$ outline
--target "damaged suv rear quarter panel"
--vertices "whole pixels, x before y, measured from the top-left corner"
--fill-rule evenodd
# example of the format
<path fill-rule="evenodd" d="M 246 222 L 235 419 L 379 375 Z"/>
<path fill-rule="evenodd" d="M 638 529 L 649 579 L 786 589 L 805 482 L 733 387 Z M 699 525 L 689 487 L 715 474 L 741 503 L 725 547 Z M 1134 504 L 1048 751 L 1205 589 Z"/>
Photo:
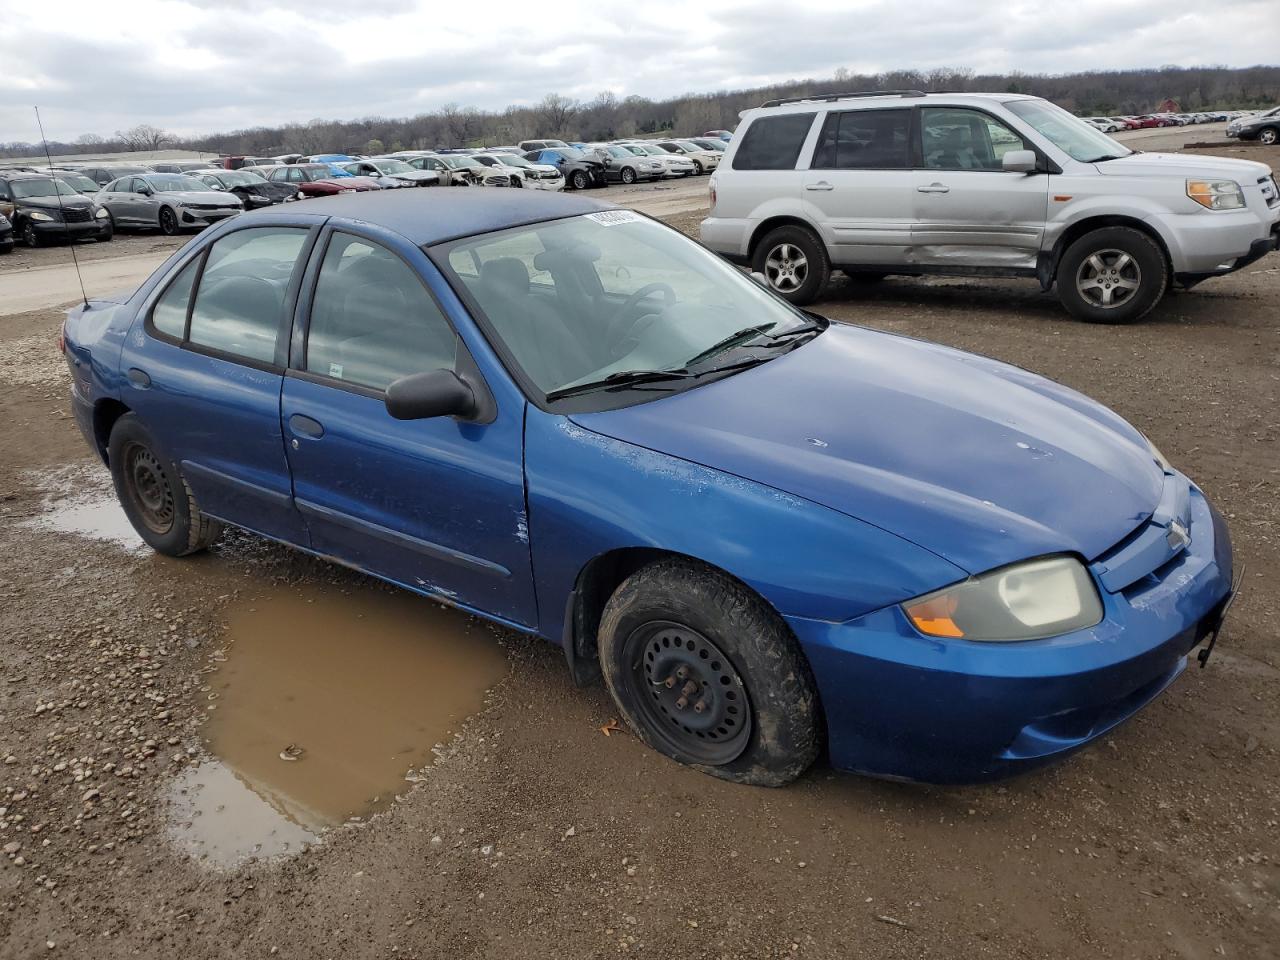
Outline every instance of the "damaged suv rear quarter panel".
<path fill-rule="evenodd" d="M 781 614 L 830 621 L 846 620 L 963 578 L 964 571 L 928 551 L 879 528 L 777 489 L 587 430 L 570 420 L 530 408 L 526 428 L 526 472 L 534 569 L 543 636 L 559 639 L 564 631 L 564 604 L 589 561 L 615 550 L 647 547 L 692 557 L 722 569 L 754 589 Z"/>

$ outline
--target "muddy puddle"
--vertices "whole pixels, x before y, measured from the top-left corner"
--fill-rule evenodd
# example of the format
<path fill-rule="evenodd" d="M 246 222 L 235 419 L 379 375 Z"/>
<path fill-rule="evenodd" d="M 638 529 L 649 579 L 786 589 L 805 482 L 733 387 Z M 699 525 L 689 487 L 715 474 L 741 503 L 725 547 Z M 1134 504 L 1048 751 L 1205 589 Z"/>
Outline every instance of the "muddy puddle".
<path fill-rule="evenodd" d="M 210 717 L 203 730 L 208 751 L 216 759 L 189 770 L 173 784 L 170 797 L 174 836 L 194 855 L 216 865 L 232 865 L 250 857 L 266 858 L 288 853 L 313 841 L 323 828 L 378 811 L 411 788 L 405 776 L 434 760 L 433 749 L 483 706 L 486 691 L 503 677 L 508 665 L 492 631 L 483 622 L 416 596 L 370 592 L 289 594 L 252 602 L 231 613 L 226 640 L 203 691 Z"/>
<path fill-rule="evenodd" d="M 41 477 L 39 482 L 52 492 L 45 500 L 40 514 L 25 521 L 23 525 L 38 529 L 70 534 L 107 542 L 130 551 L 142 551 L 146 546 L 132 526 L 119 503 L 109 476 L 105 470 L 91 472 L 79 471 L 69 474 L 50 474 Z"/>

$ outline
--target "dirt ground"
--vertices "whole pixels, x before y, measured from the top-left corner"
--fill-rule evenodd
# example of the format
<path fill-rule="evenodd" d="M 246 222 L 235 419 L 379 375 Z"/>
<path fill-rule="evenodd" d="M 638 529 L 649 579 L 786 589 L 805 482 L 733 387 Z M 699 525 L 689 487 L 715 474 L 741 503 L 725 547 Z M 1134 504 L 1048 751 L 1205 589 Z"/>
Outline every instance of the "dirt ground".
<path fill-rule="evenodd" d="M 31 526 L 52 490 L 103 484 L 67 412 L 65 374 L 53 345 L 61 314 L 51 309 L 0 317 L 0 850 L 0 958 L 261 957 L 333 958 L 602 957 L 1076 958 L 1275 958 L 1280 940 L 1280 651 L 1276 648 L 1280 598 L 1280 255 L 1168 299 L 1144 324 L 1121 329 L 1075 323 L 1032 283 L 894 278 L 875 285 L 838 285 L 818 309 L 834 318 L 933 339 L 1021 365 L 1088 393 L 1125 415 L 1207 491 L 1228 518 L 1247 580 L 1209 667 L 1193 668 L 1136 719 L 1060 766 L 995 786 L 944 789 L 879 782 L 835 773 L 821 764 L 788 789 L 731 786 L 674 765 L 624 734 L 600 732 L 615 714 L 604 688 L 573 689 L 557 648 L 507 632 L 477 631 L 505 655 L 507 674 L 421 778 L 376 816 L 326 831 L 320 843 L 297 856 L 220 871 L 200 864 L 172 840 L 164 796 L 174 777 L 202 758 L 209 660 L 222 645 L 230 609 L 259 598 L 312 590 L 376 600 L 388 590 L 362 577 L 246 535 L 229 534 L 209 554 L 180 562 Z M 670 221 L 694 232 L 700 213 L 684 213 Z M 0 300 L 7 272 L 20 266 L 0 261 Z"/>

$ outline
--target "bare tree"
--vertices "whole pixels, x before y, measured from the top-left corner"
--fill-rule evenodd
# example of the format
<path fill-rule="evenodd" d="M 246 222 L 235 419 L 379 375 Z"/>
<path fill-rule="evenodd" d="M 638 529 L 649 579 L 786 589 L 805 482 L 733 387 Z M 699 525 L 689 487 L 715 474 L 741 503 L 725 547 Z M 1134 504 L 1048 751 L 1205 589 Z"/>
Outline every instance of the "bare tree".
<path fill-rule="evenodd" d="M 131 150 L 138 151 L 157 151 L 176 142 L 173 135 L 161 129 L 148 124 L 141 124 L 126 131 L 117 131 L 115 137 Z"/>
<path fill-rule="evenodd" d="M 541 127 L 544 132 L 550 134 L 559 134 L 564 133 L 569 120 L 574 116 L 578 109 L 578 102 L 554 93 L 548 93 L 536 108 Z"/>

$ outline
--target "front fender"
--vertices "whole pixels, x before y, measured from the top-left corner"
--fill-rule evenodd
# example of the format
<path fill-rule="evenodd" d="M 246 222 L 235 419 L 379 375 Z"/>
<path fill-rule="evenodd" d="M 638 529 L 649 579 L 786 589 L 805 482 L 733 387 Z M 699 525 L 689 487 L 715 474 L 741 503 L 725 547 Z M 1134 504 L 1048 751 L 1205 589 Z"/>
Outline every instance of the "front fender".
<path fill-rule="evenodd" d="M 595 557 L 619 548 L 654 548 L 690 556 L 724 570 L 752 587 L 783 615 L 841 622 L 964 578 L 964 571 L 930 552 L 881 529 L 774 488 L 589 431 L 564 418 L 530 407 L 526 424 L 526 476 L 533 563 L 542 635 L 556 639 L 563 635 L 565 603 L 585 566 Z"/>

